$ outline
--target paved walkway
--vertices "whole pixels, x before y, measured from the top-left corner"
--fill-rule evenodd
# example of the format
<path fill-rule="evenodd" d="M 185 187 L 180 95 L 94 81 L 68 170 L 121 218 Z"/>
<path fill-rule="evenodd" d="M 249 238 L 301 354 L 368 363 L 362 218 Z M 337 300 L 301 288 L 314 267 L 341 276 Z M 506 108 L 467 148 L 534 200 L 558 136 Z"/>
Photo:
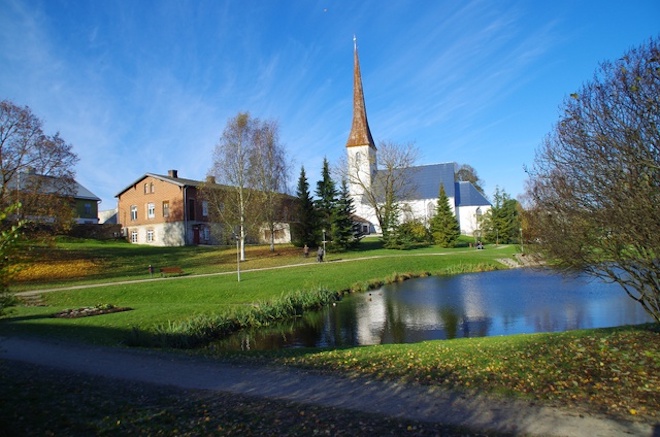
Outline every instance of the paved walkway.
<path fill-rule="evenodd" d="M 0 338 L 0 359 L 32 363 L 56 368 L 131 381 L 137 381 L 183 388 L 238 393 L 273 399 L 284 399 L 301 403 L 335 407 L 431 422 L 460 425 L 476 429 L 546 436 L 612 437 L 629 435 L 654 437 L 660 435 L 660 423 L 655 427 L 640 423 L 623 423 L 606 418 L 535 405 L 529 402 L 489 399 L 485 397 L 459 395 L 432 388 L 355 378 L 323 375 L 285 367 L 260 367 L 240 366 L 159 351 L 91 346 L 64 342 L 8 337 Z"/>

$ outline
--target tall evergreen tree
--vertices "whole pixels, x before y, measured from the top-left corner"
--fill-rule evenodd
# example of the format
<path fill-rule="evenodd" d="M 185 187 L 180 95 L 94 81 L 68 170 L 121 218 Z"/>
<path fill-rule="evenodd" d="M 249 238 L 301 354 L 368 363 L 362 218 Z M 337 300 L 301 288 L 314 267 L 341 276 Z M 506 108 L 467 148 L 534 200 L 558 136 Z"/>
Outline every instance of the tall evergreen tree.
<path fill-rule="evenodd" d="M 353 200 L 350 196 L 347 182 L 343 178 L 338 196 L 332 219 L 331 227 L 332 243 L 333 248 L 340 250 L 345 250 L 356 246 L 362 237 L 361 226 L 353 222 L 353 215 L 355 211 Z"/>
<path fill-rule="evenodd" d="M 317 197 L 315 204 L 319 217 L 319 225 L 321 228 L 326 230 L 326 237 L 333 241 L 334 237 L 331 232 L 332 226 L 332 222 L 334 211 L 337 206 L 337 200 L 338 192 L 334 181 L 331 176 L 327 158 L 324 158 L 322 173 L 322 179 L 317 182 L 317 188 L 315 193 Z"/>
<path fill-rule="evenodd" d="M 518 242 L 521 223 L 518 210 L 518 203 L 515 199 L 511 199 L 506 192 L 496 187 L 492 206 L 482 218 L 481 228 L 485 231 L 485 240 L 492 242 L 511 243 Z"/>
<path fill-rule="evenodd" d="M 444 247 L 451 247 L 460 235 L 460 226 L 453 213 L 443 184 L 440 184 L 439 193 L 436 208 L 436 212 L 430 223 L 430 229 L 435 244 Z"/>
<path fill-rule="evenodd" d="M 304 168 L 302 166 L 298 182 L 297 191 L 297 221 L 292 238 L 294 245 L 301 247 L 305 245 L 312 246 L 317 244 L 318 231 L 318 217 L 312 197 L 309 190 L 309 185 Z"/>

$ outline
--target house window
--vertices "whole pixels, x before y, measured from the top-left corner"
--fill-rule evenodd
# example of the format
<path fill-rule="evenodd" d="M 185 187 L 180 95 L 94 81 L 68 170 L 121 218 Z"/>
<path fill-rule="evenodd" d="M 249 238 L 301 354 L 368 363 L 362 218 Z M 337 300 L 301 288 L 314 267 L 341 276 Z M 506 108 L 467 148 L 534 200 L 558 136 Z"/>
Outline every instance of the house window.
<path fill-rule="evenodd" d="M 87 217 L 88 216 L 92 214 L 92 208 L 90 203 L 85 203 L 84 206 L 84 213 Z"/>
<path fill-rule="evenodd" d="M 137 230 L 133 230 L 131 233 L 131 242 L 133 243 L 137 243 L 138 241 L 138 234 Z"/>
<path fill-rule="evenodd" d="M 155 217 L 155 204 L 153 203 L 148 203 L 147 206 L 147 217 L 151 219 Z"/>
<path fill-rule="evenodd" d="M 153 182 L 151 182 L 149 187 L 150 191 L 150 193 L 154 193 L 155 191 L 155 190 Z"/>
<path fill-rule="evenodd" d="M 210 232 L 209 228 L 205 226 L 202 231 L 203 239 L 205 241 L 209 241 L 210 239 Z"/>
<path fill-rule="evenodd" d="M 149 229 L 148 231 L 147 229 L 147 242 L 153 242 L 155 241 L 154 236 L 154 231 L 153 229 Z"/>
<path fill-rule="evenodd" d="M 202 204 L 202 216 L 207 217 L 208 215 L 208 203 L 207 201 L 203 201 Z"/>
<path fill-rule="evenodd" d="M 148 194 L 149 192 L 149 185 L 150 184 L 146 183 L 144 185 L 144 194 Z"/>
<path fill-rule="evenodd" d="M 137 205 L 131 205 L 130 209 L 131 213 L 131 221 L 134 221 L 138 219 L 138 210 Z"/>
<path fill-rule="evenodd" d="M 169 201 L 163 201 L 162 206 L 163 213 L 163 217 L 169 217 L 170 214 Z"/>

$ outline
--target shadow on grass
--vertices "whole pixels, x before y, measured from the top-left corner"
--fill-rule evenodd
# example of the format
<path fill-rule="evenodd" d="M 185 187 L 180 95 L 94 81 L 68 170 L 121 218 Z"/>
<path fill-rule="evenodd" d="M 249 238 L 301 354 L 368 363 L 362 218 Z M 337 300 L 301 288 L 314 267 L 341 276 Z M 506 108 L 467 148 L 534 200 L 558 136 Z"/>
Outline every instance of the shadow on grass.
<path fill-rule="evenodd" d="M 125 346 L 131 332 L 131 328 L 125 328 L 119 329 L 100 326 L 92 326 L 81 324 L 60 323 L 61 319 L 53 317 L 54 313 L 0 319 L 0 336 L 39 338 L 49 341 L 49 340 L 66 341 L 74 343 L 110 346 Z M 107 317 L 109 315 L 99 315 L 91 317 Z M 89 319 L 90 317 L 84 317 L 77 320 Z M 66 318 L 67 322 L 71 320 Z"/>
<path fill-rule="evenodd" d="M 26 316 L 11 317 L 11 315 L 5 316 L 0 319 L 0 326 L 4 324 L 18 323 L 33 320 L 46 319 L 53 318 L 56 314 L 54 311 L 53 313 L 43 314 L 26 315 Z"/>

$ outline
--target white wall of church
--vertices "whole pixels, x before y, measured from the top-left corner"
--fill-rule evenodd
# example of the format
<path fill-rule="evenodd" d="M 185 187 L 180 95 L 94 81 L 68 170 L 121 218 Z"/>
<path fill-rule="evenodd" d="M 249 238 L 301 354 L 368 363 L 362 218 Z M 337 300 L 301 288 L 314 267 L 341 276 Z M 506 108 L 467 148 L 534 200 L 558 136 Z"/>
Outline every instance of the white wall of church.
<path fill-rule="evenodd" d="M 492 207 L 488 206 L 469 206 L 459 207 L 457 216 L 462 234 L 467 235 L 474 235 L 479 229 L 479 218 L 488 211 Z"/>
<path fill-rule="evenodd" d="M 414 220 L 417 220 L 429 227 L 431 218 L 435 215 L 437 199 L 421 199 L 416 201 L 403 202 L 401 206 L 401 214 L 399 219 L 401 223 Z M 478 217 L 489 210 L 491 206 L 471 206 L 459 207 L 457 211 L 454 205 L 454 198 L 450 197 L 449 201 L 452 211 L 457 218 L 462 234 L 467 235 L 473 235 L 479 229 L 478 222 Z M 357 209 L 356 214 L 374 224 L 375 232 L 380 235 L 381 230 L 374 212 L 370 206 L 363 204 Z"/>

